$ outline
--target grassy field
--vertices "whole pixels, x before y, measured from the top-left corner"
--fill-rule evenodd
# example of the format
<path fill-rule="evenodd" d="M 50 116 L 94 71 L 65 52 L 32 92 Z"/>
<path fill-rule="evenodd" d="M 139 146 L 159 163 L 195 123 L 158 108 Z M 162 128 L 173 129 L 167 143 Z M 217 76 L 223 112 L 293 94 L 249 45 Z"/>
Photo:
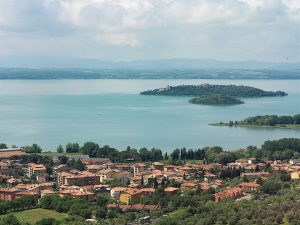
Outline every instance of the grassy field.
<path fill-rule="evenodd" d="M 237 124 L 239 125 L 234 125 L 231 127 L 239 127 L 256 128 L 271 128 L 288 129 L 300 129 L 300 125 L 296 124 L 278 124 L 273 126 L 263 125 L 247 125 Z M 213 123 L 208 125 L 215 126 L 229 126 L 229 124 L 227 123 Z"/>
<path fill-rule="evenodd" d="M 62 220 L 68 217 L 68 214 L 64 213 L 60 213 L 52 210 L 37 208 L 38 209 L 25 210 L 25 211 L 10 213 L 12 214 L 17 217 L 17 218 L 20 222 L 34 224 L 44 218 L 54 218 L 57 220 Z M 3 216 L 5 216 L 4 214 Z"/>

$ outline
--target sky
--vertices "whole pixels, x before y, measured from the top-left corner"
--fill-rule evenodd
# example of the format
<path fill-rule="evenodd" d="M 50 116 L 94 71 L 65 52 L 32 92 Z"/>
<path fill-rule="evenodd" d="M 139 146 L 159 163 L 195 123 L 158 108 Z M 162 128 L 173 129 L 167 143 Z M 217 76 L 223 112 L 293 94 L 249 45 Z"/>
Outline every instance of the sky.
<path fill-rule="evenodd" d="M 205 58 L 237 61 L 250 59 L 274 62 L 293 62 L 300 61 L 300 0 L 0 0 L 0 57 L 13 57 L 18 56 L 29 58 L 35 56 L 42 56 L 60 58 L 74 58 L 107 60 L 111 61 L 160 59 L 173 58 Z"/>

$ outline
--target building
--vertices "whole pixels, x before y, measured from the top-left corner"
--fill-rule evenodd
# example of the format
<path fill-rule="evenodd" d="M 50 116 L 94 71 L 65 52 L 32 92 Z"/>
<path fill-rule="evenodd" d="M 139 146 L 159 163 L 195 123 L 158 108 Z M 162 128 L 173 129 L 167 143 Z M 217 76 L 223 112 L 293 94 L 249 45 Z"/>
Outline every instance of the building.
<path fill-rule="evenodd" d="M 67 196 L 71 196 L 78 199 L 83 199 L 89 201 L 90 201 L 90 202 L 95 200 L 95 193 L 87 191 L 81 188 L 82 189 L 76 190 L 63 190 L 59 191 L 59 195 L 62 197 Z"/>
<path fill-rule="evenodd" d="M 215 201 L 216 202 L 218 202 L 226 198 L 238 199 L 239 198 L 243 196 L 243 193 L 241 188 L 233 187 L 231 188 L 226 189 L 223 191 L 219 192 L 215 194 L 214 193 Z"/>
<path fill-rule="evenodd" d="M 181 190 L 184 191 L 191 190 L 195 190 L 198 185 L 194 183 L 190 182 L 186 182 L 182 184 L 181 185 Z"/>
<path fill-rule="evenodd" d="M 164 192 L 168 195 L 173 195 L 177 194 L 179 189 L 177 188 L 172 187 L 168 187 L 164 189 Z"/>
<path fill-rule="evenodd" d="M 294 172 L 291 173 L 291 178 L 292 180 L 296 180 L 300 179 L 300 172 L 298 171 Z"/>
<path fill-rule="evenodd" d="M 31 163 L 29 164 L 28 165 L 27 176 L 30 178 L 34 178 L 38 181 L 37 182 L 43 183 L 41 182 L 46 182 L 48 178 L 48 175 L 46 171 L 46 167 L 44 165 L 40 164 L 37 164 Z"/>
<path fill-rule="evenodd" d="M 138 199 L 142 197 L 142 191 L 138 189 L 128 189 L 126 190 L 122 193 L 120 195 L 120 199 L 119 197 L 120 202 L 124 203 L 128 205 L 129 204 L 136 199 Z"/>
<path fill-rule="evenodd" d="M 165 164 L 159 162 L 156 162 L 152 163 L 152 165 L 153 169 L 158 170 L 164 170 L 164 168 Z"/>
<path fill-rule="evenodd" d="M 240 184 L 239 183 L 239 187 L 243 190 L 241 191 L 248 193 L 246 192 L 256 191 L 260 186 L 260 185 L 254 182 L 244 182 Z"/>
<path fill-rule="evenodd" d="M 15 199 L 15 196 L 18 191 L 16 189 L 10 188 L 0 188 L 0 200 L 9 201 L 11 201 Z"/>
<path fill-rule="evenodd" d="M 127 190 L 126 189 L 125 187 L 115 187 L 111 189 L 111 197 L 116 200 L 119 200 L 120 196 L 121 193 Z"/>
<path fill-rule="evenodd" d="M 60 173 L 57 174 L 57 182 L 61 185 L 75 185 L 80 186 L 91 185 L 95 185 L 100 184 L 100 175 L 94 174 L 87 171 L 75 171 L 71 173 L 64 172 Z"/>

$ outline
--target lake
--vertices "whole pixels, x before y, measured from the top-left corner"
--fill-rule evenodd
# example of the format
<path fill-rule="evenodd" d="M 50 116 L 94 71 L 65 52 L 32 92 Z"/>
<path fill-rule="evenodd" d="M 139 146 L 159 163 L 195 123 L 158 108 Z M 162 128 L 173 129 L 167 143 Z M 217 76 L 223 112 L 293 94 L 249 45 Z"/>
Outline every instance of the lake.
<path fill-rule="evenodd" d="M 119 149 L 124 149 L 128 146 L 137 148 L 146 147 L 155 147 L 160 148 L 164 151 L 170 151 L 177 147 L 184 147 L 193 148 L 218 145 L 228 150 L 233 150 L 250 145 L 260 146 L 264 141 L 288 137 L 300 137 L 300 130 L 237 128 L 208 126 L 208 124 L 216 122 L 242 119 L 249 116 L 270 114 L 289 115 L 300 113 L 300 80 L 112 80 L 97 80 L 0 80 L 0 141 L 9 145 L 15 144 L 19 146 L 37 143 L 46 150 L 55 151 L 59 144 L 65 145 L 69 142 L 77 142 L 81 144 L 87 141 L 94 141 L 102 145 L 106 144 Z M 288 92 L 289 96 L 248 99 L 243 99 L 245 104 L 233 106 L 211 106 L 193 105 L 188 103 L 189 97 L 144 96 L 138 95 L 140 91 L 173 85 L 188 84 L 203 84 L 201 83 L 220 84 L 239 84 L 252 86 L 266 90 L 280 90 Z"/>

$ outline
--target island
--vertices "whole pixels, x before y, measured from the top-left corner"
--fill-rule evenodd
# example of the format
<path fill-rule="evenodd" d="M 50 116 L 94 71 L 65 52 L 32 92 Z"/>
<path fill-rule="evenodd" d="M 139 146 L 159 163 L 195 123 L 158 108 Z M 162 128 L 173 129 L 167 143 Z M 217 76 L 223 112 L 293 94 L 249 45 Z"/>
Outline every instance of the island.
<path fill-rule="evenodd" d="M 225 95 L 215 94 L 213 95 L 206 95 L 198 97 L 193 98 L 189 100 L 189 103 L 195 104 L 210 105 L 218 105 L 222 106 L 227 105 L 234 105 L 243 104 L 245 103 L 241 100 L 237 98 Z"/>
<path fill-rule="evenodd" d="M 253 97 L 267 97 L 286 96 L 288 93 L 281 91 L 264 91 L 264 90 L 248 86 L 228 85 L 220 85 L 204 84 L 199 85 L 191 85 L 169 86 L 162 88 L 152 90 L 144 91 L 139 94 L 144 95 L 152 95 L 175 96 L 199 96 L 215 94 L 226 95 L 234 97 L 248 98 Z"/>
<path fill-rule="evenodd" d="M 209 125 L 216 126 L 242 127 L 263 128 L 272 128 L 293 129 L 300 129 L 300 114 L 297 114 L 293 116 L 287 116 L 267 115 L 260 115 L 252 117 L 249 117 L 245 119 L 239 121 L 235 121 L 223 122 L 209 124 Z"/>
<path fill-rule="evenodd" d="M 162 88 L 140 92 L 141 95 L 148 95 L 171 96 L 192 96 L 196 97 L 188 101 L 193 104 L 216 105 L 230 105 L 243 104 L 244 102 L 238 98 L 268 97 L 285 96 L 288 94 L 283 91 L 267 91 L 260 89 L 248 86 L 239 85 L 220 85 L 204 84 L 199 85 L 189 85 L 169 86 Z"/>

